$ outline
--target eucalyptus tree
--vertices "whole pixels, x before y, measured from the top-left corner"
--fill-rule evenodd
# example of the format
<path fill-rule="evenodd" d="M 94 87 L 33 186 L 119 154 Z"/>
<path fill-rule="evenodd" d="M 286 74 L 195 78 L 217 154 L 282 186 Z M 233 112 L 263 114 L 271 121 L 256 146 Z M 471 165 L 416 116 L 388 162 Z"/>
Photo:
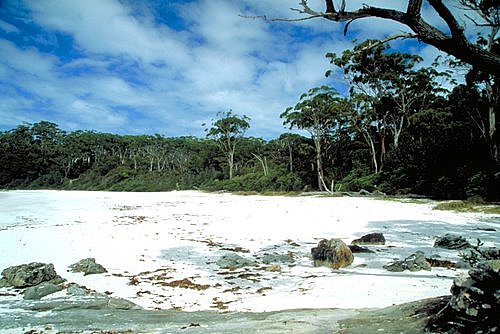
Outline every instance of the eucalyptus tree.
<path fill-rule="evenodd" d="M 393 147 L 397 148 L 401 134 L 408 126 L 408 117 L 422 106 L 435 94 L 442 91 L 438 86 L 436 78 L 447 74 L 439 72 L 432 68 L 423 68 L 416 70 L 415 65 L 423 59 L 419 56 L 400 52 L 390 52 L 390 46 L 375 40 L 368 40 L 349 50 L 345 50 L 340 57 L 331 52 L 326 55 L 330 62 L 340 68 L 350 85 L 350 96 L 358 107 L 352 118 L 353 127 L 362 134 L 370 150 L 376 174 L 382 170 L 387 149 L 387 139 L 392 138 Z M 328 76 L 332 75 L 333 71 L 329 70 L 326 74 Z"/>
<path fill-rule="evenodd" d="M 500 156 L 498 146 L 498 137 L 497 130 L 499 121 L 497 116 L 500 106 L 500 74 L 495 74 L 483 69 L 473 67 L 466 76 L 468 84 L 476 86 L 482 90 L 484 95 L 488 102 L 488 121 L 485 128 L 491 157 L 498 163 L 500 163 Z M 477 40 L 476 44 L 483 49 L 496 55 L 500 55 L 500 2 L 493 0 L 458 0 L 459 4 L 465 9 L 476 13 L 475 17 L 468 16 L 469 20 L 475 25 L 485 28 L 488 32 L 485 34 L 479 34 Z"/>
<path fill-rule="evenodd" d="M 321 190 L 332 191 L 332 186 L 328 186 L 325 179 L 323 163 L 322 159 L 323 151 L 329 143 L 329 136 L 336 130 L 342 126 L 345 113 L 348 108 L 346 100 L 340 97 L 336 89 L 326 86 L 314 88 L 301 95 L 298 103 L 293 107 L 289 107 L 279 116 L 284 119 L 283 124 L 288 125 L 290 129 L 295 128 L 309 132 L 314 143 L 315 151 L 315 159 L 317 175 L 318 188 Z"/>
<path fill-rule="evenodd" d="M 229 179 L 232 179 L 234 175 L 235 157 L 235 151 L 238 144 L 241 139 L 250 126 L 249 122 L 250 118 L 244 115 L 240 116 L 232 113 L 232 110 L 229 111 L 216 113 L 218 118 L 212 121 L 210 127 L 205 129 L 208 138 L 214 139 L 216 141 L 226 160 L 228 165 Z"/>

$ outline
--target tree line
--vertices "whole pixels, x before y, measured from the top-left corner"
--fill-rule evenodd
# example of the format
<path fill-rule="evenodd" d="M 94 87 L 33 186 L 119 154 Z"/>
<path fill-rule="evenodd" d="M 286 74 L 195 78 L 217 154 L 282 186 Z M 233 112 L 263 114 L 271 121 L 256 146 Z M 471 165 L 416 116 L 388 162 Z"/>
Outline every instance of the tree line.
<path fill-rule="evenodd" d="M 297 104 L 286 109 L 281 115 L 284 125 L 307 132 L 308 136 L 287 132 L 270 141 L 245 136 L 246 130 L 251 127 L 251 119 L 229 111 L 218 114 L 206 128 L 206 138 L 119 135 L 86 131 L 64 132 L 54 123 L 43 121 L 33 124 L 22 124 L 9 131 L 0 132 L 0 188 L 45 188 L 128 191 L 161 191 L 177 189 L 194 189 L 244 191 L 289 191 L 318 190 L 330 192 L 345 191 L 376 190 L 395 195 L 416 194 L 440 198 L 472 199 L 500 201 L 500 174 L 498 126 L 498 80 L 472 73 L 463 85 L 454 84 L 449 74 L 430 67 L 418 66 L 422 59 L 417 56 L 392 50 L 386 42 L 368 40 L 339 55 L 327 54 L 333 66 L 326 76 L 344 76 L 350 89 L 344 96 L 329 86 L 312 88 L 299 97 Z"/>

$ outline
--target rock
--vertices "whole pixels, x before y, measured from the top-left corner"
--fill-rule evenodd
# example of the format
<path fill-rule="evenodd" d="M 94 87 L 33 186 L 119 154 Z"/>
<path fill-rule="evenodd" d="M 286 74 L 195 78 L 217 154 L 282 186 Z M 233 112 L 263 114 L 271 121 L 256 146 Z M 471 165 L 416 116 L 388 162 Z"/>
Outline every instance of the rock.
<path fill-rule="evenodd" d="M 107 270 L 101 265 L 97 263 L 96 263 L 94 258 L 87 258 L 69 266 L 70 270 L 75 273 L 79 272 L 83 272 L 85 276 L 86 275 L 95 274 L 99 274 L 107 272 Z"/>
<path fill-rule="evenodd" d="M 457 250 L 463 249 L 471 247 L 471 244 L 466 241 L 466 239 L 461 236 L 454 235 L 450 234 L 446 234 L 446 235 L 437 239 L 434 244 L 434 247 Z"/>
<path fill-rule="evenodd" d="M 456 278 L 450 290 L 452 294 L 449 305 L 436 314 L 427 325 L 427 329 L 431 332 L 464 333 L 495 333 L 499 330 L 498 312 L 500 309 L 500 260 L 487 260 L 482 262 L 475 268 L 469 271 L 468 276 L 464 276 Z"/>
<path fill-rule="evenodd" d="M 271 254 L 266 254 L 262 257 L 262 261 L 264 264 L 281 263 L 292 263 L 296 260 L 294 260 L 294 255 L 291 253 L 283 254 L 279 254 L 273 253 Z"/>
<path fill-rule="evenodd" d="M 431 271 L 431 266 L 429 262 L 427 262 L 424 252 L 417 251 L 417 252 L 409 256 L 401 261 L 396 261 L 389 264 L 382 266 L 387 270 L 393 272 L 401 272 L 407 270 L 414 272 L 415 271 L 426 270 Z"/>
<path fill-rule="evenodd" d="M 352 243 L 354 245 L 385 245 L 385 239 L 382 233 L 371 233 L 366 235 L 365 235 L 358 239 L 353 240 Z"/>
<path fill-rule="evenodd" d="M 353 254 L 356 253 L 375 253 L 375 252 L 367 248 L 356 245 L 348 245 L 348 246 Z"/>
<path fill-rule="evenodd" d="M 237 254 L 231 253 L 224 255 L 216 262 L 219 267 L 226 269 L 236 269 L 249 266 L 256 266 L 257 264 L 256 262 L 245 258 Z"/>
<path fill-rule="evenodd" d="M 62 290 L 63 288 L 59 285 L 54 284 L 50 282 L 43 282 L 36 286 L 29 287 L 25 290 L 23 294 L 23 298 L 26 300 L 38 300 L 46 296 Z"/>
<path fill-rule="evenodd" d="M 7 280 L 7 279 L 3 277 L 1 278 L 0 279 L 0 288 L 2 288 L 9 287 L 10 285 Z"/>
<path fill-rule="evenodd" d="M 431 267 L 453 268 L 457 268 L 457 264 L 453 262 L 447 260 L 443 260 L 432 258 L 426 258 L 427 262 L 431 265 Z"/>
<path fill-rule="evenodd" d="M 53 264 L 49 264 L 33 262 L 32 263 L 9 267 L 2 271 L 3 281 L 3 286 L 10 286 L 18 288 L 23 288 L 37 285 L 43 282 L 46 282 L 54 280 L 60 283 L 64 280 L 56 273 Z"/>
<path fill-rule="evenodd" d="M 316 266 L 325 266 L 337 269 L 348 266 L 353 262 L 354 257 L 350 249 L 342 240 L 338 239 L 323 239 L 318 243 L 317 247 L 312 248 L 311 252 L 315 267 Z"/>
<path fill-rule="evenodd" d="M 93 291 L 84 286 L 79 285 L 75 283 L 70 283 L 72 284 L 69 284 L 66 290 L 67 294 L 73 296 L 85 296 L 91 294 Z"/>

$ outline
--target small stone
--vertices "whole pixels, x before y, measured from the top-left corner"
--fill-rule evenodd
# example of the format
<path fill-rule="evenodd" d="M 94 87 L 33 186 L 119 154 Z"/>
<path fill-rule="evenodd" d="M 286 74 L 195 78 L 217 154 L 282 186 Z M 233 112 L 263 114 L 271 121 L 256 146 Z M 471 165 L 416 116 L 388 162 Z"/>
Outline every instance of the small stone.
<path fill-rule="evenodd" d="M 466 239 L 461 236 L 454 235 L 450 234 L 446 234 L 446 235 L 437 239 L 434 244 L 434 247 L 457 250 L 463 249 L 471 247 L 470 243 L 466 241 Z"/>
<path fill-rule="evenodd" d="M 97 274 L 106 273 L 107 271 L 103 266 L 95 262 L 95 258 L 87 258 L 69 266 L 70 270 L 75 273 L 79 272 L 83 272 L 85 274 L 83 275 Z"/>
<path fill-rule="evenodd" d="M 389 271 L 394 272 L 401 272 L 406 270 L 413 271 L 427 270 L 430 271 L 431 267 L 430 263 L 426 260 L 424 252 L 417 251 L 417 252 L 409 256 L 401 261 L 396 261 L 383 266 L 383 268 Z"/>
<path fill-rule="evenodd" d="M 363 247 L 356 245 L 350 245 L 348 246 L 353 254 L 356 253 L 375 253 L 375 252 L 365 247 Z"/>
<path fill-rule="evenodd" d="M 358 239 L 353 240 L 352 243 L 354 245 L 385 245 L 385 238 L 382 233 L 371 233 L 366 235 L 365 235 Z"/>

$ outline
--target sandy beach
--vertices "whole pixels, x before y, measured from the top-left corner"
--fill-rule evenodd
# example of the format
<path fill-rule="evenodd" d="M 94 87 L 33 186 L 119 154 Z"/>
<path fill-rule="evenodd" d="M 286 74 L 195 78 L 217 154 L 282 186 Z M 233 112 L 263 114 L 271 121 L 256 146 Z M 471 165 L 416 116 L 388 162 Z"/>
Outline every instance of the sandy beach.
<path fill-rule="evenodd" d="M 432 210 L 434 203 L 417 204 L 367 198 L 331 197 L 240 196 L 231 194 L 213 194 L 191 191 L 156 193 L 67 192 L 61 191 L 13 191 L 0 193 L 0 270 L 10 266 L 32 262 L 53 263 L 57 272 L 67 280 L 110 295 L 127 299 L 147 309 L 198 311 L 206 310 L 256 312 L 311 308 L 378 308 L 448 294 L 453 279 L 466 271 L 461 269 L 434 268 L 430 271 L 393 273 L 381 268 L 386 264 L 421 250 L 427 255 L 450 261 L 458 261 L 458 252 L 432 247 L 436 238 L 447 233 L 463 234 L 472 244 L 478 237 L 487 246 L 497 246 L 500 240 L 498 216 Z M 340 238 L 348 244 L 354 239 L 371 232 L 382 232 L 388 242 L 382 246 L 372 246 L 373 254 L 356 254 L 352 266 L 338 270 L 313 266 L 310 251 L 322 238 Z M 88 275 L 68 272 L 69 265 L 90 256 L 109 270 L 106 274 Z M 231 270 L 221 268 L 216 262 L 226 254 L 236 254 L 255 262 L 255 266 Z M 262 259 L 287 255 L 291 261 L 273 266 Z"/>

